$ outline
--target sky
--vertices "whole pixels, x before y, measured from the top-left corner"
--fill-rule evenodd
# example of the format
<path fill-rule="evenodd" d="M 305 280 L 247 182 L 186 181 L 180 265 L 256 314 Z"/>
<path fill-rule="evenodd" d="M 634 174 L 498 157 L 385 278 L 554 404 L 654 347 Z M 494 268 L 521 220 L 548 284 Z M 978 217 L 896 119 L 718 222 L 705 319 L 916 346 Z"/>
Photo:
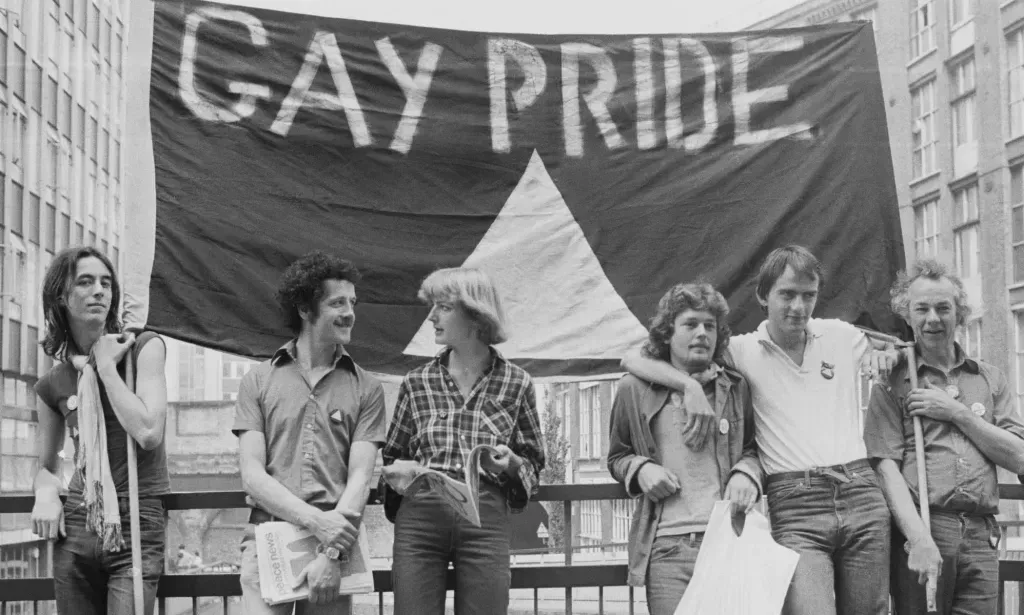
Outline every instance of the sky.
<path fill-rule="evenodd" d="M 287 6 L 285 10 L 345 18 L 463 30 L 551 34 L 564 33 L 617 34 L 642 33 L 699 33 L 737 30 L 801 3 L 797 0 L 629 0 L 617 2 L 605 0 L 520 0 L 497 2 L 486 0 L 371 0 L 367 2 L 348 2 L 340 0 L 216 0 L 223 3 L 272 8 Z"/>

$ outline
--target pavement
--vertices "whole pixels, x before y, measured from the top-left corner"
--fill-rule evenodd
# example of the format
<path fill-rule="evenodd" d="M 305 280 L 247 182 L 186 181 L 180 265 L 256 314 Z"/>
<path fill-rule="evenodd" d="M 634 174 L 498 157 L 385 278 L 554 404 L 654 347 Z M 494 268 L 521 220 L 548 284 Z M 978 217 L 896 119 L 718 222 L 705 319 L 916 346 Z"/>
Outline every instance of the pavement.
<path fill-rule="evenodd" d="M 600 607 L 599 600 L 601 596 L 598 588 L 577 588 L 573 590 L 571 613 L 575 615 L 586 615 L 603 613 L 610 615 L 644 615 L 647 611 L 643 589 L 635 589 L 633 608 L 630 612 L 629 597 L 629 587 L 605 587 L 603 593 L 603 611 Z M 566 605 L 565 588 L 545 588 L 537 590 L 536 611 L 532 589 L 516 589 L 511 591 L 508 615 L 564 615 L 570 612 Z M 378 594 L 355 596 L 352 615 L 380 615 Z M 393 600 L 391 594 L 385 594 L 383 615 L 393 615 Z M 453 593 L 449 592 L 446 607 L 446 615 L 454 615 L 453 604 Z"/>

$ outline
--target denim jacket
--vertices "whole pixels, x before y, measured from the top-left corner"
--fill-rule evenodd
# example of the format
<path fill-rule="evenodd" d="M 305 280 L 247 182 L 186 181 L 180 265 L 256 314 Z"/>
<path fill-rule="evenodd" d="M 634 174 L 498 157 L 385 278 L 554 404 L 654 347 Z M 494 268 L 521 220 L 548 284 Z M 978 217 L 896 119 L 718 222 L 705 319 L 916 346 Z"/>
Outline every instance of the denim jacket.
<path fill-rule="evenodd" d="M 652 420 L 664 406 L 671 389 L 644 381 L 632 375 L 626 375 L 621 379 L 611 412 L 608 463 L 608 468 L 613 477 L 624 485 L 629 496 L 637 500 L 629 533 L 628 562 L 628 585 L 638 587 L 644 586 L 650 554 L 662 512 L 662 504 L 653 502 L 640 491 L 636 474 L 643 464 L 656 459 L 656 445 L 651 429 Z M 741 472 L 750 477 L 760 490 L 763 482 L 763 470 L 757 456 L 754 434 L 753 413 L 749 385 L 739 372 L 723 367 L 716 380 L 715 409 L 716 417 L 714 437 L 727 439 L 728 446 L 716 446 L 723 490 L 733 472 Z M 721 435 L 718 425 L 723 418 L 730 424 L 727 434 Z M 684 494 L 687 487 L 686 477 L 681 477 Z"/>

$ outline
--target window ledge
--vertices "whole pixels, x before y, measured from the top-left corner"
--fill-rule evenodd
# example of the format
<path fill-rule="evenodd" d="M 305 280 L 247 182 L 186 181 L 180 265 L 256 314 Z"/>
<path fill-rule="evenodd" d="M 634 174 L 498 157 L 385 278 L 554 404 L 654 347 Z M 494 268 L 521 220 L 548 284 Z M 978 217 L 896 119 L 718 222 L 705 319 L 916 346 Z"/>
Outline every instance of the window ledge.
<path fill-rule="evenodd" d="M 952 34 L 968 25 L 973 23 L 974 19 L 973 15 L 963 21 L 950 25 L 950 33 Z"/>
<path fill-rule="evenodd" d="M 909 187 L 913 188 L 939 176 L 941 173 L 941 171 L 937 170 L 929 174 L 912 180 L 909 182 Z"/>
<path fill-rule="evenodd" d="M 1024 140 L 1024 131 L 1021 134 L 1007 138 L 1004 143 L 1004 146 L 1008 147 L 1012 144 L 1016 143 L 1016 142 Z"/>
<path fill-rule="evenodd" d="M 938 52 L 937 47 L 933 47 L 933 48 L 926 52 L 914 58 L 907 63 L 906 68 L 909 69 L 918 64 L 929 57 L 934 55 Z"/>

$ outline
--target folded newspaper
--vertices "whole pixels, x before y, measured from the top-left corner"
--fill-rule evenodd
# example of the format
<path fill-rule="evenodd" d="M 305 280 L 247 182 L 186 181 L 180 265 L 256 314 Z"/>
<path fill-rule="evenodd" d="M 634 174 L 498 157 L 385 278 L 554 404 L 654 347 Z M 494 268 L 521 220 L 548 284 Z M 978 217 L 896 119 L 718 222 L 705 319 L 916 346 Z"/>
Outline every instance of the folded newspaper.
<path fill-rule="evenodd" d="M 463 463 L 465 482 L 458 481 L 441 472 L 407 460 L 398 460 L 383 468 L 383 477 L 390 487 L 402 496 L 411 496 L 422 490 L 431 490 L 439 494 L 456 512 L 476 526 L 480 527 L 479 500 L 480 459 L 483 454 L 493 454 L 498 451 L 493 447 L 485 445 L 479 445 L 472 450 Z"/>
<path fill-rule="evenodd" d="M 309 591 L 307 582 L 294 588 L 295 581 L 305 566 L 315 558 L 319 540 L 306 529 L 287 522 L 268 522 L 256 526 L 257 557 L 262 598 L 270 605 L 306 599 Z M 369 548 L 364 528 L 360 525 L 358 539 L 342 559 L 342 576 L 339 590 L 341 594 L 370 593 L 374 588 L 373 576 L 368 561 Z"/>

